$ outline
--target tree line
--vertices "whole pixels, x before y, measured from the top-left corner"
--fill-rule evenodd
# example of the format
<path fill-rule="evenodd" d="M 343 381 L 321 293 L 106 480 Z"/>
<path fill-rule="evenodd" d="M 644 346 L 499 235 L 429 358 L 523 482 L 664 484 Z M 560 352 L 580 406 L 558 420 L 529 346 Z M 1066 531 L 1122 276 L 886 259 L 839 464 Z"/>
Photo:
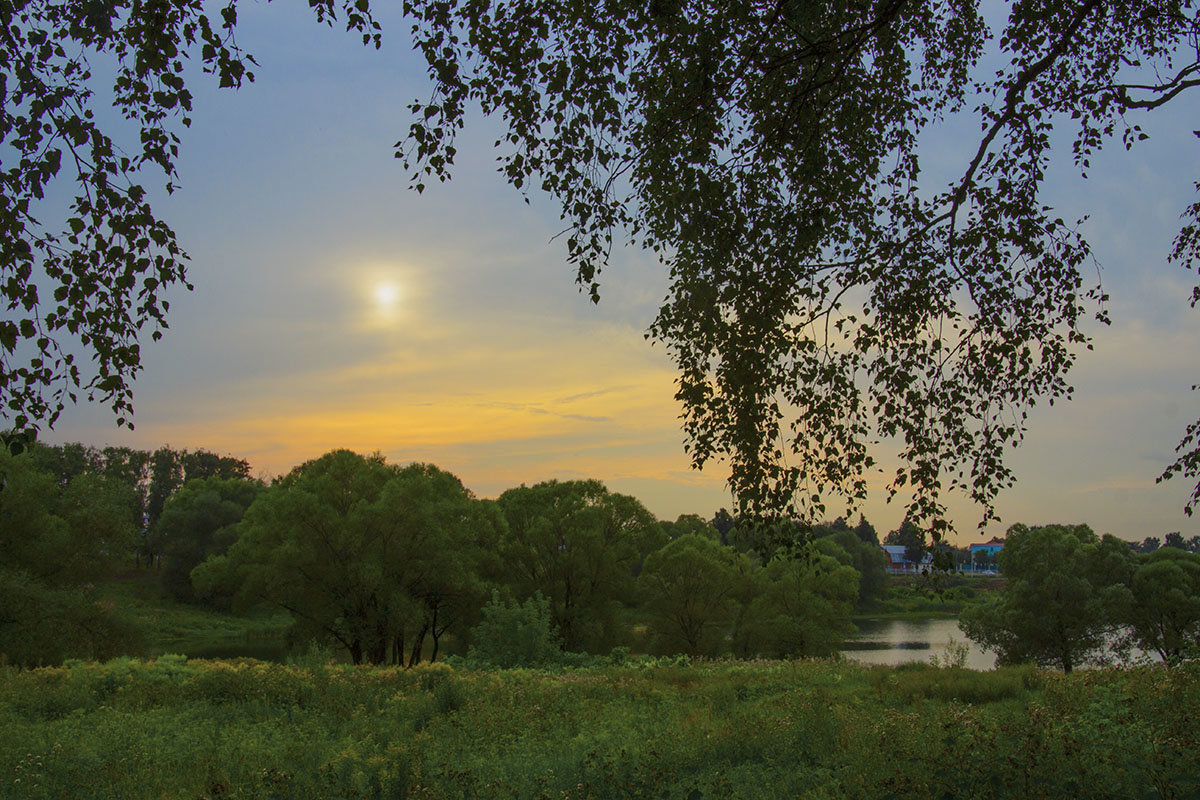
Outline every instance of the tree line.
<path fill-rule="evenodd" d="M 122 620 L 119 610 L 96 598 L 96 582 L 134 564 L 156 565 L 162 563 L 164 550 L 174 545 L 162 539 L 163 527 L 158 524 L 166 503 L 186 481 L 217 480 L 248 483 L 249 465 L 244 460 L 200 450 L 192 451 L 163 447 L 150 451 L 119 447 L 96 448 L 79 444 L 51 446 L 29 441 L 20 447 L 0 447 L 0 657 L 14 663 L 52 663 L 72 655 L 112 656 L 136 646 L 137 632 Z"/>
<path fill-rule="evenodd" d="M 298 648 L 313 643 L 341 648 L 353 662 L 412 665 L 442 656 L 447 635 L 466 644 L 490 606 L 532 609 L 543 615 L 558 647 L 571 652 L 604 653 L 621 646 L 667 654 L 793 657 L 832 654 L 852 631 L 851 614 L 882 598 L 888 576 L 876 529 L 863 517 L 852 527 L 844 518 L 814 526 L 787 519 L 764 523 L 719 511 L 710 519 L 684 514 L 674 521 L 658 521 L 636 498 L 609 491 L 600 481 L 552 481 L 509 489 L 494 500 L 478 499 L 453 475 L 431 464 L 392 465 L 381 456 L 335 450 L 267 483 L 250 478 L 247 462 L 206 452 L 34 445 L 21 455 L 0 451 L 0 652 L 12 663 L 51 663 L 73 655 L 103 657 L 136 647 L 137 633 L 121 621 L 121 610 L 99 601 L 95 584 L 132 562 L 157 568 L 163 592 L 176 600 L 239 613 L 264 605 L 288 611 L 293 620 L 288 639 Z M 995 651 L 1003 663 L 1033 661 L 1067 670 L 1135 646 L 1174 664 L 1200 644 L 1200 556 L 1173 545 L 1139 554 L 1143 546 L 1092 533 L 1086 526 L 1012 527 L 998 561 L 1008 583 L 986 603 L 963 611 L 962 626 L 970 638 Z M 922 553 L 922 532 L 907 519 L 884 540 Z M 957 561 L 951 547 L 938 543 L 932 569 Z"/>
<path fill-rule="evenodd" d="M 127 645 L 134 633 L 120 625 L 120 611 L 96 602 L 95 582 L 131 562 L 158 567 L 163 591 L 177 600 L 240 612 L 265 604 L 288 611 L 295 621 L 288 637 L 299 646 L 313 642 L 340 647 L 353 662 L 410 664 L 439 657 L 446 634 L 466 638 L 491 597 L 518 603 L 540 597 L 563 650 L 596 653 L 627 645 L 663 653 L 811 655 L 832 653 L 850 631 L 851 612 L 880 593 L 887 578 L 875 531 L 864 518 L 855 529 L 841 520 L 814 530 L 787 521 L 765 526 L 740 522 L 723 510 L 708 521 L 694 514 L 660 523 L 636 498 L 608 491 L 599 481 L 552 481 L 508 490 L 495 500 L 479 500 L 453 475 L 430 464 L 391 465 L 381 456 L 335 450 L 267 483 L 249 478 L 246 462 L 205 452 L 35 445 L 22 455 L 0 454 L 6 485 L 0 496 L 4 527 L 0 648 L 13 663 L 48 663 L 70 655 L 107 655 Z M 47 629 L 35 608 L 59 608 L 57 624 L 89 633 L 64 638 Z"/>
<path fill-rule="evenodd" d="M 246 460 L 226 455 L 219 455 L 202 448 L 192 451 L 163 446 L 152 451 L 123 447 L 108 446 L 100 448 L 79 443 L 48 445 L 32 441 L 25 447 L 35 469 L 50 475 L 57 486 L 64 489 L 80 476 L 89 475 L 106 483 L 111 491 L 121 495 L 120 502 L 127 512 L 139 537 L 136 547 L 137 556 L 149 566 L 161 560 L 162 543 L 155 537 L 156 525 L 168 499 L 189 481 L 203 478 L 250 479 L 250 466 Z"/>
<path fill-rule="evenodd" d="M 800 656 L 832 654 L 852 627 L 849 620 L 863 588 L 882 587 L 878 542 L 864 542 L 847 528 L 809 542 L 774 531 L 722 526 L 689 515 L 662 524 L 634 497 L 611 492 L 598 481 L 551 481 L 507 490 L 495 500 L 479 500 L 454 476 L 430 464 L 390 465 L 382 458 L 339 450 L 302 465 L 256 495 L 239 522 L 235 539 L 223 552 L 212 552 L 189 573 L 195 591 L 228 597 L 235 611 L 266 603 L 288 610 L 295 620 L 292 637 L 339 645 L 354 662 L 413 664 L 438 657 L 444 635 L 466 638 L 489 602 L 540 602 L 562 650 L 600 654 L 630 644 L 663 653 Z M 163 523 L 183 517 L 191 486 L 169 504 Z M 853 565 L 875 556 L 867 583 Z"/>

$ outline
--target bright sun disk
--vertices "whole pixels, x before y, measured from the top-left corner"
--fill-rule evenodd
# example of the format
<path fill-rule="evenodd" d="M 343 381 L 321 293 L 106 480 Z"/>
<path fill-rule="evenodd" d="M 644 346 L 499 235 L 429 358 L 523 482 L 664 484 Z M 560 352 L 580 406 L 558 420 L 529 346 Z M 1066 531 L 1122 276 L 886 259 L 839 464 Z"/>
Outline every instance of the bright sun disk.
<path fill-rule="evenodd" d="M 381 285 L 376 288 L 375 293 L 375 298 L 379 305 L 389 307 L 395 304 L 398 299 L 399 293 L 397 288 L 392 285 Z"/>

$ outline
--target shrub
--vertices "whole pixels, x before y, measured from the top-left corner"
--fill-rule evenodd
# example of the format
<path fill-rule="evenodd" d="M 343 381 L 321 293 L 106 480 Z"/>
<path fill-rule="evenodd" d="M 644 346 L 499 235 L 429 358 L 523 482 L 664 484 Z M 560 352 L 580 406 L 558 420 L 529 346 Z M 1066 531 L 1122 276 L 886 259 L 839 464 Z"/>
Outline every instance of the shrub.
<path fill-rule="evenodd" d="M 1004 668 L 988 672 L 981 672 L 954 666 L 938 668 L 918 662 L 914 662 L 892 669 L 872 671 L 872 682 L 876 691 L 907 703 L 922 699 L 940 700 L 946 702 L 977 704 L 991 703 L 1022 697 L 1036 686 L 1036 669 L 1025 667 Z"/>
<path fill-rule="evenodd" d="M 442 681 L 434 690 L 433 697 L 433 707 L 435 712 L 439 714 L 448 714 L 461 708 L 465 702 L 465 695 L 462 688 L 457 680 L 450 678 Z"/>
<path fill-rule="evenodd" d="M 286 656 L 286 665 L 316 674 L 336 662 L 336 655 L 332 649 L 316 640 L 310 641 L 304 653 Z"/>
<path fill-rule="evenodd" d="M 522 603 L 507 603 L 500 600 L 498 593 L 493 593 L 493 598 L 482 609 L 482 619 L 472 630 L 472 643 L 468 652 L 467 661 L 503 668 L 548 666 L 560 660 L 559 638 L 551 626 L 551 614 L 548 602 L 540 593 Z"/>
<path fill-rule="evenodd" d="M 445 662 L 423 662 L 411 669 L 412 673 L 419 676 L 418 681 L 421 689 L 429 692 L 434 690 L 453 675 L 453 667 Z"/>

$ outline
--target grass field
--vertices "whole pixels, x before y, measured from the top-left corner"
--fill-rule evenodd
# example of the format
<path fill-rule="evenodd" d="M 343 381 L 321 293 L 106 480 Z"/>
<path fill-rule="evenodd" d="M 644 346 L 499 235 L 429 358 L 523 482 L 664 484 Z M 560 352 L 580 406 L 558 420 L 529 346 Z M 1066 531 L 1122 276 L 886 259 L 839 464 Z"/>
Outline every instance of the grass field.
<path fill-rule="evenodd" d="M 247 656 L 282 661 L 285 655 L 284 634 L 291 621 L 290 615 L 263 610 L 244 616 L 237 616 L 177 602 L 163 597 L 157 573 L 146 571 L 132 571 L 117 578 L 106 581 L 100 587 L 101 598 L 118 606 L 124 615 L 140 632 L 144 641 L 146 655 L 154 656 L 166 653 L 180 653 L 195 657 L 209 657 L 213 658 Z"/>
<path fill-rule="evenodd" d="M 249 660 L 193 661 L 170 655 L 151 662 L 127 659 L 24 671 L 0 667 L 0 796 L 16 798 L 477 798 L 868 798 L 899 797 L 958 798 L 1190 798 L 1200 796 L 1200 666 L 1085 671 L 1066 676 L 1022 667 L 983 673 L 930 667 L 864 668 L 844 661 L 699 663 L 653 660 L 576 670 L 456 671 L 442 664 L 407 670 L 322 664 L 314 658 L 283 666 Z"/>

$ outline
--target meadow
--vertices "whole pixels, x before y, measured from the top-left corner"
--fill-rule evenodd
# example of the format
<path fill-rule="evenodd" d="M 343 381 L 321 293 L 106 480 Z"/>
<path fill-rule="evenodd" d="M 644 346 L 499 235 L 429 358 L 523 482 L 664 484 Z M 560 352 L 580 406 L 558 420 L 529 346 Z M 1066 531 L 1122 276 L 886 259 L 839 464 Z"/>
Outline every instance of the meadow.
<path fill-rule="evenodd" d="M 571 798 L 977 798 L 1183 798 L 1200 796 L 1199 665 L 1080 671 L 1069 676 L 1022 666 L 984 673 L 921 664 L 900 668 L 866 668 L 843 660 L 691 662 L 682 658 L 597 659 L 587 669 L 468 670 L 435 663 L 411 669 L 334 664 L 318 653 L 278 665 L 253 660 L 119 659 L 28 670 L 0 667 L 0 796 L 16 798 L 210 798 Z"/>
<path fill-rule="evenodd" d="M 260 607 L 244 615 L 235 615 L 203 606 L 174 601 L 163 594 L 156 571 L 135 570 L 97 583 L 101 602 L 112 604 L 137 632 L 141 647 L 137 655 L 154 656 L 167 653 L 184 653 L 193 657 L 216 658 L 246 656 L 273 661 L 283 661 L 287 651 L 285 634 L 292 621 L 289 614 Z"/>

